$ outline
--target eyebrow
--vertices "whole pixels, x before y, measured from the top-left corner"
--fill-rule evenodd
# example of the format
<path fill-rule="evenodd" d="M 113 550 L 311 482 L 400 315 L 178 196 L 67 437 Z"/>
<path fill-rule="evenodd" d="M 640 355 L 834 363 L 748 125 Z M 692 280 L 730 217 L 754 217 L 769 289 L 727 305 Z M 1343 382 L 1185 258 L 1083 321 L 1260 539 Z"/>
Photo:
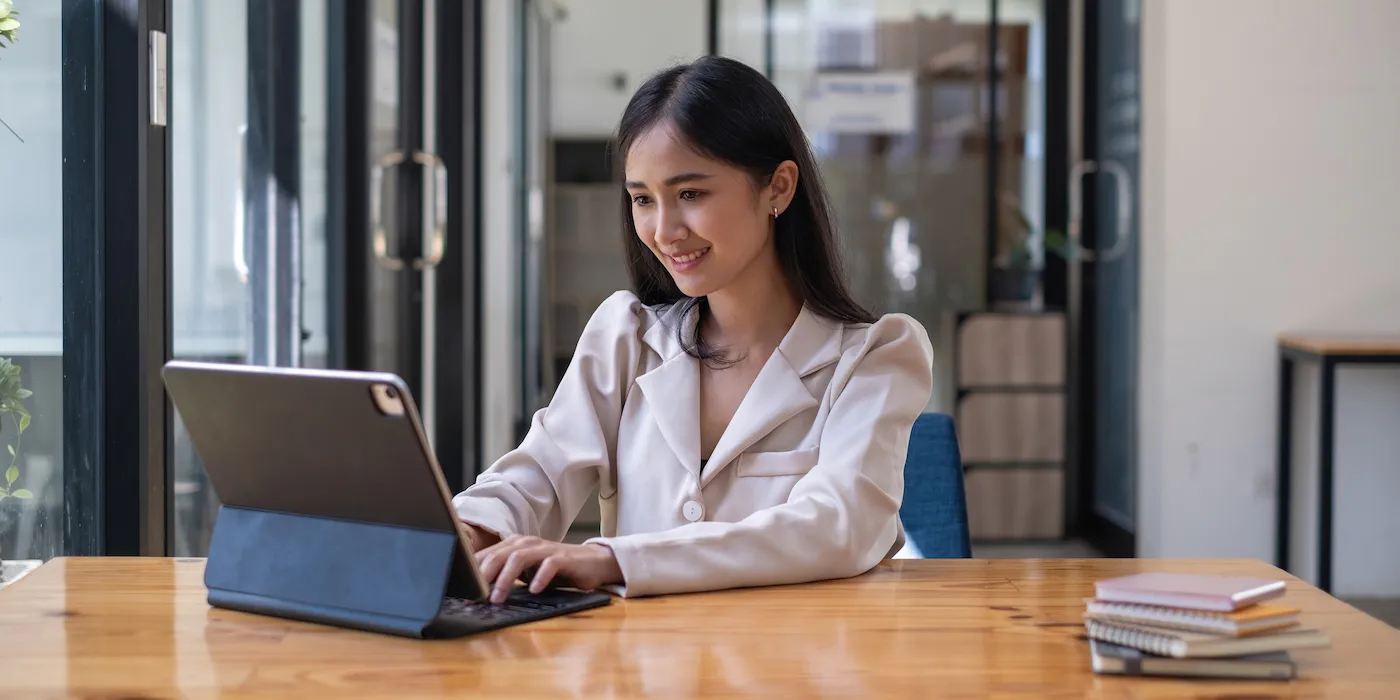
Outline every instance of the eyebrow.
<path fill-rule="evenodd" d="M 672 187 L 681 184 L 700 181 L 710 178 L 712 175 L 704 173 L 694 172 L 677 174 L 665 180 L 664 185 L 668 187 Z M 646 184 L 640 181 L 635 181 L 629 180 L 624 183 L 625 188 L 630 189 L 642 189 L 646 188 Z"/>

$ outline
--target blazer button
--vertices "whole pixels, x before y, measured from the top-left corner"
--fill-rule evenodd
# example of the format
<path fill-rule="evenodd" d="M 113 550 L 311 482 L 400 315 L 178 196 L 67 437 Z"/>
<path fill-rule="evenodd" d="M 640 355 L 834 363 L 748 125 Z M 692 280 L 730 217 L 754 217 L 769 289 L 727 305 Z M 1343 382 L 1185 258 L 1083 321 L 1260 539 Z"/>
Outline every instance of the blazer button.
<path fill-rule="evenodd" d="M 704 510 L 702 505 L 696 501 L 692 500 L 686 502 L 683 507 L 682 512 L 684 516 L 688 521 L 693 522 L 699 521 L 704 515 Z"/>

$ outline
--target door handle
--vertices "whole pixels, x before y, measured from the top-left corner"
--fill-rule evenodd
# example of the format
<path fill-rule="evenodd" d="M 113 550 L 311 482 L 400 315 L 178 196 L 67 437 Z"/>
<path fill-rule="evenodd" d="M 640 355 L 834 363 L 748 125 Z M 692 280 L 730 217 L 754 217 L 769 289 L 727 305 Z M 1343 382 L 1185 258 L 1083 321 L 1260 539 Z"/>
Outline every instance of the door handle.
<path fill-rule="evenodd" d="M 1069 180 L 1070 204 L 1068 227 L 1068 239 L 1071 255 L 1088 262 L 1107 262 L 1120 257 L 1127 249 L 1131 235 L 1131 225 L 1134 206 L 1130 176 L 1126 168 L 1115 161 L 1102 161 L 1084 160 L 1077 163 L 1071 168 Z M 1117 190 L 1117 203 L 1115 225 L 1115 237 L 1112 245 L 1107 251 L 1088 250 L 1081 245 L 1083 216 L 1082 181 L 1084 176 L 1096 172 L 1102 172 L 1114 177 Z"/>
<path fill-rule="evenodd" d="M 388 237 L 383 216 L 384 188 L 391 183 L 384 176 L 386 171 L 401 164 L 404 159 L 401 152 L 393 152 L 382 157 L 371 170 L 371 209 L 372 247 L 376 262 L 383 267 L 392 271 L 400 271 L 406 268 L 404 260 L 388 252 Z"/>
<path fill-rule="evenodd" d="M 387 154 L 371 169 L 371 197 L 372 245 L 376 262 L 390 271 L 402 271 L 410 266 L 419 271 L 440 265 L 445 253 L 445 230 L 447 226 L 447 173 L 445 163 L 436 155 L 416 150 L 406 156 L 402 151 Z M 385 198 L 385 188 L 391 184 L 384 176 L 386 172 L 409 161 L 431 172 L 431 199 L 425 199 L 423 232 L 425 256 L 408 261 L 389 252 L 388 234 L 383 216 L 383 202 Z"/>
<path fill-rule="evenodd" d="M 421 270 L 435 267 L 442 262 L 445 252 L 446 227 L 448 222 L 447 195 L 448 176 L 446 166 L 442 159 L 433 154 L 416 151 L 413 157 L 415 162 L 432 172 L 431 204 L 425 207 L 424 225 L 425 257 L 414 261 L 414 268 Z"/>
<path fill-rule="evenodd" d="M 233 229 L 233 265 L 240 283 L 247 284 L 249 277 L 249 269 L 247 261 L 245 222 L 246 206 L 244 184 L 246 176 L 245 168 L 246 150 L 247 124 L 241 124 L 238 129 L 235 157 L 235 166 L 236 180 Z"/>

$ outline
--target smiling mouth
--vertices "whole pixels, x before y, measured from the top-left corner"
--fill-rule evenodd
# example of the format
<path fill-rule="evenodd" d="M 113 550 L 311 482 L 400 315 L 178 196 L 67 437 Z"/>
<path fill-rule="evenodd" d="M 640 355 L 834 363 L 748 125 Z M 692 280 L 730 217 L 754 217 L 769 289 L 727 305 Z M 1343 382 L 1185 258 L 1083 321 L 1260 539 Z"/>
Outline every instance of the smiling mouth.
<path fill-rule="evenodd" d="M 698 260 L 709 252 L 711 248 L 707 247 L 682 255 L 668 255 L 673 262 L 678 265 L 685 265 L 694 262 Z"/>

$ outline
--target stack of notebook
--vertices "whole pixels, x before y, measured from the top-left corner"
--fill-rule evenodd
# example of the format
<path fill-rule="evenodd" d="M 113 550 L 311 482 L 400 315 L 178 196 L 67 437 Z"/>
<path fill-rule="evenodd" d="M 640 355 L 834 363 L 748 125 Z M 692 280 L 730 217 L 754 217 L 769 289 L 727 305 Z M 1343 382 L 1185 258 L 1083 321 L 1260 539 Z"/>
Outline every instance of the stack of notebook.
<path fill-rule="evenodd" d="M 1227 678 L 1294 678 L 1297 670 L 1288 652 L 1297 649 L 1328 646 L 1329 640 L 1321 630 L 1299 624 L 1298 610 L 1275 602 L 1285 591 L 1284 581 L 1236 577 L 1162 573 L 1144 573 L 1096 582 L 1096 597 L 1089 601 L 1084 615 L 1095 672 L 1109 674 L 1195 676 Z"/>

